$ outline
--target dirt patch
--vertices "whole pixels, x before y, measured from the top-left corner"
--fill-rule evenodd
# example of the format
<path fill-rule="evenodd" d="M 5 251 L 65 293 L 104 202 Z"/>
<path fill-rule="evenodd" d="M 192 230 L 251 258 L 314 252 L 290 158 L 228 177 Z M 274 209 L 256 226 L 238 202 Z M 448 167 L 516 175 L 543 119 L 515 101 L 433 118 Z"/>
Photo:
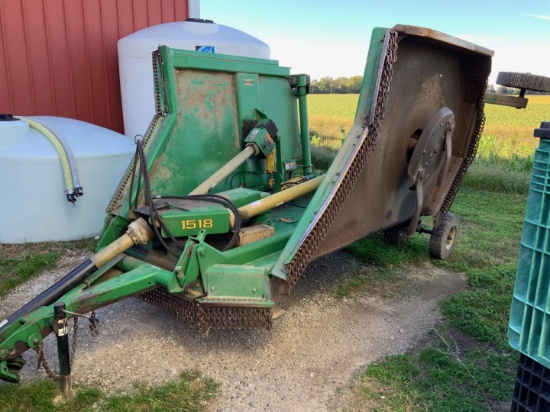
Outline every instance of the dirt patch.
<path fill-rule="evenodd" d="M 211 411 L 258 410 L 281 411 L 319 411 L 340 409 L 343 390 L 370 363 L 391 354 L 404 353 L 412 348 L 443 320 L 438 306 L 444 298 L 458 292 L 466 286 L 465 278 L 426 263 L 416 267 L 403 267 L 389 279 L 373 279 L 366 293 L 354 299 L 336 299 L 335 289 L 357 271 L 377 270 L 362 265 L 344 252 L 336 252 L 312 263 L 292 294 L 283 302 L 287 313 L 275 323 L 272 331 L 203 331 L 137 299 L 129 299 L 98 310 L 97 315 L 101 322 L 99 338 L 92 338 L 85 327 L 80 328 L 77 353 L 73 368 L 73 378 L 76 382 L 96 385 L 106 391 L 127 390 L 135 380 L 155 385 L 176 378 L 182 370 L 195 369 L 221 383 L 219 396 L 211 405 Z M 6 316 L 34 296 L 39 288 L 44 288 L 67 272 L 64 259 L 63 267 L 19 287 L 0 302 L 0 316 Z M 21 372 L 22 382 L 45 374 L 35 370 L 36 356 L 32 350 L 24 354 L 28 364 Z M 53 368 L 56 364 L 55 340 L 51 336 L 46 339 L 45 352 Z"/>

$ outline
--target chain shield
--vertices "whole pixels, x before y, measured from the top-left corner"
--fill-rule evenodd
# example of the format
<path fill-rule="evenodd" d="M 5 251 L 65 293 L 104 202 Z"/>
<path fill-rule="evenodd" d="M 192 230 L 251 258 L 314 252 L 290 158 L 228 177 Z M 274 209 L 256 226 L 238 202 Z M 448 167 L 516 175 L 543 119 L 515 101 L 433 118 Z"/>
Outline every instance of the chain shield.
<path fill-rule="evenodd" d="M 271 308 L 242 307 L 208 306 L 194 301 L 190 301 L 183 299 L 171 294 L 161 287 L 143 293 L 137 296 L 142 300 L 161 308 L 179 318 L 191 323 L 197 324 L 200 328 L 211 329 L 270 329 L 272 325 L 272 315 Z"/>

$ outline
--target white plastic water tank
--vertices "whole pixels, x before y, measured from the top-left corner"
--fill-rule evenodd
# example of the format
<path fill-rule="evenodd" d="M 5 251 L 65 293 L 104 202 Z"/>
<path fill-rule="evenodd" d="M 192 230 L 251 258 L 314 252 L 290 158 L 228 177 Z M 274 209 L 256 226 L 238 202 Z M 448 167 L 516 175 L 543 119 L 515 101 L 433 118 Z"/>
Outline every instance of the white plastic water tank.
<path fill-rule="evenodd" d="M 73 204 L 67 201 L 65 180 L 59 156 L 53 145 L 44 135 L 21 120 L 0 119 L 0 243 L 19 243 L 75 240 L 92 237 L 100 233 L 103 226 L 106 208 L 135 151 L 135 145 L 132 139 L 102 127 L 73 119 L 45 116 L 34 116 L 28 118 L 40 123 L 62 139 L 73 153 L 84 194 Z"/>
<path fill-rule="evenodd" d="M 125 135 L 132 138 L 139 134 L 143 136 L 155 113 L 154 85 L 151 53 L 163 45 L 178 49 L 269 59 L 270 54 L 268 45 L 255 38 L 243 32 L 208 20 L 188 19 L 187 21 L 162 24 L 146 28 L 124 37 L 118 41 L 118 52 L 124 126 Z"/>

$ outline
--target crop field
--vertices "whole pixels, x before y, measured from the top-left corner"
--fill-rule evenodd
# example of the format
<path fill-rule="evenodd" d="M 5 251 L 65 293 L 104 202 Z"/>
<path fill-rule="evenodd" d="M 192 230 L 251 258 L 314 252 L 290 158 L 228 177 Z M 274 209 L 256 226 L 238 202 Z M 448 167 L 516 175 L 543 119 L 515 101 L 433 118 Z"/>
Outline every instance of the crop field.
<path fill-rule="evenodd" d="M 508 107 L 492 105 L 485 105 L 486 122 L 478 153 L 479 157 L 486 158 L 495 156 L 508 159 L 515 157 L 530 157 L 539 140 L 533 138 L 533 129 L 539 126 L 541 121 L 550 119 L 550 96 L 536 96 L 528 96 L 529 101 L 527 108 L 520 110 Z M 313 143 L 325 145 L 336 148 L 352 126 L 358 98 L 357 94 L 344 94 L 340 95 L 332 94 L 317 94 L 308 96 L 308 104 L 310 116 L 310 133 L 314 136 Z"/>

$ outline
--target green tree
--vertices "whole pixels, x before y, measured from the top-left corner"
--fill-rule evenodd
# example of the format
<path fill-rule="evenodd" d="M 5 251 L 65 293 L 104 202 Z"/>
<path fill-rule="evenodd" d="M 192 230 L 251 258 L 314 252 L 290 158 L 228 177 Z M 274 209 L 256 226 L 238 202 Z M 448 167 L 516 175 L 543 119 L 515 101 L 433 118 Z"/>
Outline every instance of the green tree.
<path fill-rule="evenodd" d="M 339 77 L 335 79 L 329 76 L 317 80 L 315 79 L 310 82 L 310 93 L 315 94 L 320 94 L 339 93 L 337 94 L 351 93 L 355 94 L 360 92 L 362 81 L 362 76 L 354 76 L 350 78 L 344 77 Z"/>

